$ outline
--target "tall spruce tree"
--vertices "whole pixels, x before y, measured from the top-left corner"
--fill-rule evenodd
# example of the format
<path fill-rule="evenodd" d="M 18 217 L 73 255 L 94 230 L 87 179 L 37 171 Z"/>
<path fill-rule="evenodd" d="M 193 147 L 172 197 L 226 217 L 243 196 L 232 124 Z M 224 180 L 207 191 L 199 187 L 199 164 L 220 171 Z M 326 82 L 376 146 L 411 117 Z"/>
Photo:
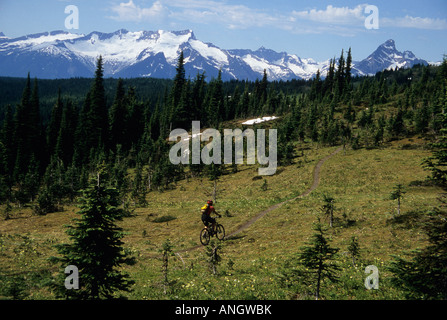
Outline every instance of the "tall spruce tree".
<path fill-rule="evenodd" d="M 110 135 L 109 139 L 111 148 L 116 150 L 116 145 L 119 144 L 125 147 L 125 151 L 128 147 L 123 145 L 126 143 L 126 124 L 128 116 L 128 112 L 127 108 L 125 104 L 125 92 L 123 84 L 123 80 L 120 78 L 118 81 L 115 96 L 114 102 L 111 108 L 110 113 Z"/>
<path fill-rule="evenodd" d="M 425 168 L 431 172 L 431 179 L 443 187 L 447 189 L 447 114 L 440 114 L 439 117 L 441 118 L 442 128 L 437 138 L 437 141 L 431 145 L 432 149 L 432 156 L 424 160 L 423 164 Z M 446 95 L 447 97 L 447 90 Z M 446 105 L 447 108 L 447 102 Z"/>
<path fill-rule="evenodd" d="M 109 125 L 109 121 L 105 93 L 103 74 L 103 63 L 102 56 L 100 56 L 97 61 L 97 67 L 95 73 L 95 78 L 89 91 L 87 92 L 79 117 L 78 125 L 76 129 L 76 144 L 74 152 L 74 160 L 78 166 L 85 164 L 102 149 L 103 150 L 108 147 Z"/>
<path fill-rule="evenodd" d="M 46 152 L 46 143 L 42 128 L 40 113 L 40 104 L 38 84 L 37 78 L 35 78 L 31 95 L 31 107 L 29 113 L 29 131 L 29 143 L 31 147 L 29 151 L 36 159 L 40 167 L 45 163 L 47 159 L 44 159 Z"/>
<path fill-rule="evenodd" d="M 345 64 L 344 51 L 342 50 L 338 63 L 338 67 L 336 72 L 335 74 L 336 92 L 337 97 L 339 100 L 342 96 L 344 92 L 345 86 Z"/>
<path fill-rule="evenodd" d="M 352 70 L 352 59 L 351 48 L 349 48 L 346 60 L 345 75 L 345 80 L 346 78 L 345 85 L 346 83 L 346 88 L 349 92 L 351 90 Z"/>
<path fill-rule="evenodd" d="M 26 173 L 27 168 L 29 163 L 30 157 L 29 132 L 30 120 L 29 116 L 31 107 L 31 87 L 30 74 L 28 73 L 26 84 L 22 96 L 21 103 L 17 106 L 15 114 L 14 143 L 15 141 L 16 150 L 14 172 L 14 180 L 19 180 L 20 176 Z"/>
<path fill-rule="evenodd" d="M 49 154 L 52 155 L 54 154 L 57 142 L 57 140 L 61 124 L 62 117 L 63 111 L 63 105 L 61 95 L 61 91 L 59 87 L 58 92 L 58 96 L 56 104 L 53 107 L 51 114 L 50 121 L 47 127 L 47 143 Z"/>
<path fill-rule="evenodd" d="M 13 113 L 10 105 L 7 105 L 6 110 L 5 117 L 2 128 L 0 132 L 0 140 L 3 145 L 4 149 L 3 159 L 5 167 L 5 174 L 7 174 L 9 185 L 12 181 L 12 172 L 14 167 L 16 152 L 16 146 L 14 138 L 14 130 L 15 126 Z"/>
<path fill-rule="evenodd" d="M 332 98 L 333 88 L 334 88 L 335 74 L 335 58 L 330 60 L 329 68 L 328 69 L 326 78 L 323 84 L 323 95 L 327 97 Z"/>
<path fill-rule="evenodd" d="M 108 132 L 109 124 L 108 117 L 103 76 L 103 60 L 101 55 L 97 60 L 97 67 L 95 73 L 95 78 L 91 90 L 91 104 L 90 108 L 91 130 L 95 140 L 92 147 L 107 146 Z"/>
<path fill-rule="evenodd" d="M 221 70 L 218 71 L 218 77 L 212 80 L 209 85 L 208 97 L 207 102 L 207 106 L 208 124 L 213 127 L 217 128 L 223 119 L 225 107 L 224 103 L 224 99 L 223 84 L 221 76 Z"/>
<path fill-rule="evenodd" d="M 78 119 L 78 113 L 73 103 L 69 100 L 66 104 L 62 112 L 60 127 L 58 132 L 57 137 L 54 154 L 56 157 L 62 160 L 64 165 L 67 166 L 73 159 L 74 150 L 75 142 L 75 136 Z"/>
<path fill-rule="evenodd" d="M 198 73 L 196 77 L 192 87 L 191 98 L 191 102 L 192 120 L 198 120 L 202 122 L 206 117 L 204 106 L 203 102 L 204 102 L 206 87 L 205 76 L 204 72 L 202 73 Z"/>
<path fill-rule="evenodd" d="M 168 119 L 170 130 L 179 127 L 180 124 L 177 119 L 180 106 L 180 102 L 182 98 L 182 93 L 185 88 L 184 88 L 186 81 L 185 75 L 184 60 L 184 55 L 182 50 L 178 59 L 176 70 L 176 75 L 174 78 L 173 84 L 170 97 L 170 104 L 168 114 Z"/>

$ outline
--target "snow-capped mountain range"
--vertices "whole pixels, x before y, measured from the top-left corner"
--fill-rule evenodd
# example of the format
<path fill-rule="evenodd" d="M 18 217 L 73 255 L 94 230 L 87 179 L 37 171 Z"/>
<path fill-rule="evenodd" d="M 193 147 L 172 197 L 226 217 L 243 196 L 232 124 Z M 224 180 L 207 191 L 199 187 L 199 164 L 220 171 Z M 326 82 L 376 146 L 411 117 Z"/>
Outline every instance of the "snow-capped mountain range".
<path fill-rule="evenodd" d="M 255 51 L 246 49 L 224 50 L 210 43 L 205 43 L 197 39 L 192 30 L 176 31 L 142 31 L 132 32 L 122 29 L 112 33 L 93 32 L 87 35 L 58 31 L 34 34 L 12 39 L 0 32 L 0 76 L 25 77 L 29 71 L 33 77 L 50 78 L 92 77 L 96 66 L 96 60 L 101 54 L 104 61 L 104 76 L 109 77 L 143 77 L 172 78 L 175 74 L 175 69 L 180 52 L 184 53 L 186 74 L 192 78 L 204 71 L 208 79 L 215 77 L 221 69 L 223 80 L 239 79 L 244 80 L 253 80 L 261 78 L 265 69 L 269 80 L 311 79 L 319 69 L 323 78 L 329 66 L 329 60 L 318 62 L 310 58 L 301 58 L 294 54 L 280 53 L 262 47 Z M 377 48 L 372 54 L 362 61 L 353 61 L 352 73 L 361 75 L 370 75 L 382 70 L 397 67 L 410 67 L 418 63 L 427 64 L 427 61 L 418 58 L 410 51 L 399 52 L 396 48 L 394 40 L 388 40 Z"/>

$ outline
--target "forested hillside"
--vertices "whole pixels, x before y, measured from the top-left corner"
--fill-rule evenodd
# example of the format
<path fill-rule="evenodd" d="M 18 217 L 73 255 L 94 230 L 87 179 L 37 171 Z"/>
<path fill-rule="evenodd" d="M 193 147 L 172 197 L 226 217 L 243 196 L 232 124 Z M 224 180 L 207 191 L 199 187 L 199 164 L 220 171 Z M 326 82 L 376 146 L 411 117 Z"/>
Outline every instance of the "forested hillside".
<path fill-rule="evenodd" d="M 223 83 L 219 77 L 205 81 L 205 74 L 198 74 L 195 79 L 186 79 L 183 66 L 183 56 L 179 57 L 177 72 L 172 84 L 168 81 L 118 80 L 111 100 L 111 82 L 103 79 L 102 62 L 99 58 L 94 80 L 82 79 L 71 80 L 77 87 L 68 89 L 70 96 L 61 90 L 71 83 L 60 80 L 51 82 L 52 93 L 45 87 L 45 100 L 56 99 L 50 111 L 42 108 L 39 81 L 28 75 L 19 104 L 5 106 L 1 138 L 1 168 L 0 196 L 2 200 L 22 205 L 45 197 L 57 202 L 67 198 L 73 200 L 77 192 L 86 186 L 87 177 L 99 163 L 105 162 L 113 174 L 113 179 L 124 195 L 133 187 L 134 194 L 143 194 L 151 190 L 168 187 L 173 181 L 185 178 L 185 168 L 170 164 L 166 155 L 169 147 L 166 141 L 170 131 L 175 128 L 190 129 L 192 120 L 200 120 L 202 128 L 210 127 L 219 128 L 224 121 L 267 115 L 281 116 L 279 128 L 279 152 L 280 162 L 292 157 L 296 144 L 307 139 L 326 145 L 350 145 L 354 148 L 377 147 L 387 141 L 417 134 L 433 137 L 441 130 L 438 114 L 443 112 L 445 101 L 444 85 L 447 69 L 445 61 L 441 67 L 417 66 L 411 69 L 381 72 L 374 77 L 352 79 L 350 70 L 351 56 L 349 51 L 346 60 L 342 52 L 337 66 L 334 59 L 324 79 L 319 73 L 313 81 L 269 82 L 267 77 L 253 83 L 237 82 Z M 132 183 L 125 181 L 128 168 L 136 168 L 136 177 L 147 183 Z M 188 170 L 193 174 L 200 174 L 208 168 L 193 165 Z M 13 87 L 16 94 L 18 79 L 10 79 L 14 85 L 4 85 L 8 78 L 3 78 L 3 88 Z M 82 103 L 78 103 L 81 89 L 85 90 Z M 14 101 L 13 96 L 7 96 L 5 101 Z M 131 86 L 124 86 L 125 81 Z"/>

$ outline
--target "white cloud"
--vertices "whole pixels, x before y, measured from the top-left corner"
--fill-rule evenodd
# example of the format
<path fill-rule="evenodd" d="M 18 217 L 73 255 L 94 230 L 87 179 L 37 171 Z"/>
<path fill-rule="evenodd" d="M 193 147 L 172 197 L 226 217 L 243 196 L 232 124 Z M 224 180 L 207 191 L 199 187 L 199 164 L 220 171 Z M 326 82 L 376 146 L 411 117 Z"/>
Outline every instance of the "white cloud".
<path fill-rule="evenodd" d="M 432 18 L 428 18 L 414 17 L 408 15 L 404 17 L 390 18 L 384 18 L 380 20 L 381 26 L 390 27 L 411 28 L 416 29 L 439 30 L 443 30 L 447 29 L 447 19 Z"/>
<path fill-rule="evenodd" d="M 168 17 L 172 20 L 183 21 L 190 21 L 196 23 L 211 23 L 220 24 L 233 29 L 240 29 L 270 25 L 281 22 L 282 17 L 270 14 L 268 11 L 250 8 L 244 5 L 231 5 L 224 2 L 211 0 L 194 0 L 190 1 L 182 0 L 173 0 L 167 1 L 157 0 L 148 8 L 141 7 L 135 4 L 133 0 L 129 0 L 129 2 L 123 2 L 109 8 L 116 14 L 108 18 L 120 21 L 128 21 L 139 22 Z"/>
<path fill-rule="evenodd" d="M 217 23 L 222 24 L 229 28 L 235 29 L 253 27 L 257 27 L 269 25 L 278 21 L 277 17 L 262 10 L 250 8 L 244 5 L 232 5 L 217 1 L 207 0 L 203 1 L 197 0 L 190 1 L 180 0 L 169 1 L 170 5 L 173 9 L 170 16 L 177 19 L 187 21 L 193 21 L 196 23 Z M 179 9 L 181 10 L 176 10 L 173 8 Z"/>
<path fill-rule="evenodd" d="M 111 18 L 118 21 L 129 21 L 138 22 L 150 20 L 159 19 L 163 17 L 167 13 L 167 9 L 164 7 L 160 1 L 155 1 L 151 7 L 147 8 L 142 8 L 136 5 L 133 0 L 129 0 L 129 2 L 120 4 L 112 7 L 111 10 L 117 14 L 116 16 L 112 16 Z"/>
<path fill-rule="evenodd" d="M 358 24 L 363 22 L 365 18 L 364 11 L 366 4 L 362 4 L 355 7 L 356 8 L 342 7 L 333 7 L 332 5 L 328 5 L 325 10 L 318 10 L 314 9 L 302 11 L 292 11 L 292 16 L 297 18 L 301 20 L 308 20 L 321 23 L 330 24 L 339 24 L 343 25 Z"/>

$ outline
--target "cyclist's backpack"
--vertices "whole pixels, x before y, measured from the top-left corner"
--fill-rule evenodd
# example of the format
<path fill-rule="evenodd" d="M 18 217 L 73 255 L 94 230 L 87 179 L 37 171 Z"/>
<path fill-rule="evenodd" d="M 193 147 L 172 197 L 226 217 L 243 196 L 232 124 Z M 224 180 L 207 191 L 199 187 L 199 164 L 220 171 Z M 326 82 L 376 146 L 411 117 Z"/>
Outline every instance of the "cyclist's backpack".
<path fill-rule="evenodd" d="M 200 210 L 202 214 L 205 214 L 206 213 L 208 209 L 208 205 L 206 203 Z"/>

